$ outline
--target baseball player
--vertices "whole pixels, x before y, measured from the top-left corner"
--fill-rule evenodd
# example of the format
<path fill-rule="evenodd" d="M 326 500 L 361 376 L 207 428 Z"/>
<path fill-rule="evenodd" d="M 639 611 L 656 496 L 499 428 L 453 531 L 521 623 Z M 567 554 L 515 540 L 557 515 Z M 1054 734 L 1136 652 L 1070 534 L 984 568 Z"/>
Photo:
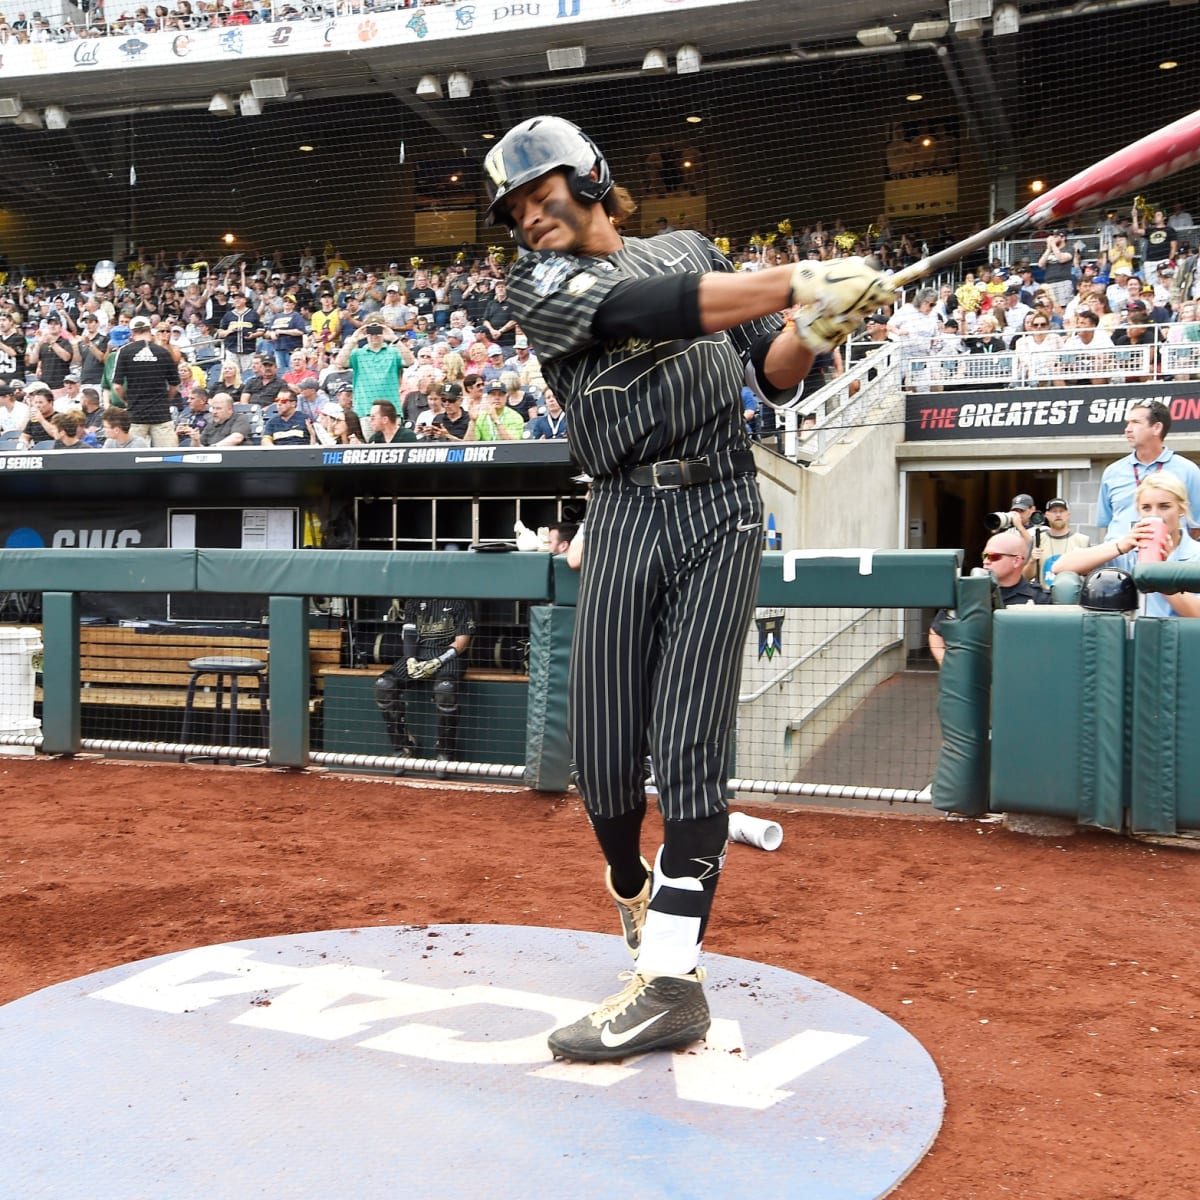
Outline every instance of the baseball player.
<path fill-rule="evenodd" d="M 465 600 L 427 598 L 406 600 L 402 614 L 402 658 L 376 679 L 375 697 L 392 745 L 398 755 L 405 758 L 417 757 L 417 743 L 407 729 L 407 696 L 414 686 L 432 680 L 432 695 L 437 717 L 435 759 L 453 762 L 458 756 L 458 724 L 461 683 L 465 665 L 464 655 L 474 634 L 475 624 L 471 605 Z"/>
<path fill-rule="evenodd" d="M 670 231 L 649 239 L 625 238 L 619 226 L 637 207 L 628 192 L 614 184 L 604 155 L 581 130 L 559 117 L 537 117 L 513 127 L 486 157 L 491 220 L 506 223 L 524 253 L 511 270 L 507 303 L 539 355 L 545 378 L 566 409 L 573 455 L 593 480 L 570 678 L 570 726 L 579 787 L 607 865 L 606 882 L 637 965 L 625 989 L 548 1039 L 555 1056 L 599 1062 L 697 1040 L 710 1026 L 698 959 L 727 841 L 726 767 L 743 644 L 754 601 L 762 542 L 760 502 L 742 410 L 743 382 L 774 404 L 794 404 L 814 355 L 841 343 L 868 312 L 891 298 L 878 273 L 860 259 L 817 261 L 738 275 L 710 241 L 694 231 Z M 652 754 L 666 835 L 652 868 L 640 854 L 640 831 L 646 807 L 644 760 Z M 778 313 L 798 304 L 793 330 L 786 330 Z"/>

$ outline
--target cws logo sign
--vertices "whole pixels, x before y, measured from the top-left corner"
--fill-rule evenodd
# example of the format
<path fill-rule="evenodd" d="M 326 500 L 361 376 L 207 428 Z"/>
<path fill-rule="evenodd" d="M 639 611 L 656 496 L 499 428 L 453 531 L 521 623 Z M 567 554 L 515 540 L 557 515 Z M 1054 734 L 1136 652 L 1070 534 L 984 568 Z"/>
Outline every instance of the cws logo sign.
<path fill-rule="evenodd" d="M 0 545 L 7 549 L 71 549 L 110 550 L 166 546 L 166 514 L 144 514 L 126 509 L 100 505 L 91 507 L 86 515 L 82 515 L 78 507 L 48 506 L 25 523 L 0 521 Z"/>

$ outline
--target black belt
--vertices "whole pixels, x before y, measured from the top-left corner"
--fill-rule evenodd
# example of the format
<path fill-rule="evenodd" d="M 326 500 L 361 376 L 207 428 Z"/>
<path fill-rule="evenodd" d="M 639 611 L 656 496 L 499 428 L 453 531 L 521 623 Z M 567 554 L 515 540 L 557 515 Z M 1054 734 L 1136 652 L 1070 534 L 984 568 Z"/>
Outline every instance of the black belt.
<path fill-rule="evenodd" d="M 636 467 L 624 472 L 621 477 L 636 486 L 660 489 L 674 489 L 691 486 L 754 471 L 754 459 L 751 451 L 747 451 L 720 452 L 697 458 L 665 460 Z"/>

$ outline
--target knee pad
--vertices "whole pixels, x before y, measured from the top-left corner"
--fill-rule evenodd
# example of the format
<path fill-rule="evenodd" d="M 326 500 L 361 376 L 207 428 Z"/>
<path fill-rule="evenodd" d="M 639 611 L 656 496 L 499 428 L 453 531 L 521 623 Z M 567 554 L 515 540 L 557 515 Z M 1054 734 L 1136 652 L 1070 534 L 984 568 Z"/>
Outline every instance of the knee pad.
<path fill-rule="evenodd" d="M 433 689 L 433 702 L 438 711 L 444 713 L 454 713 L 458 711 L 458 689 L 456 681 L 443 679 L 435 682 Z"/>
<path fill-rule="evenodd" d="M 375 682 L 374 694 L 377 707 L 384 712 L 393 712 L 403 707 L 404 699 L 403 692 L 392 674 L 388 672 L 378 677 Z"/>

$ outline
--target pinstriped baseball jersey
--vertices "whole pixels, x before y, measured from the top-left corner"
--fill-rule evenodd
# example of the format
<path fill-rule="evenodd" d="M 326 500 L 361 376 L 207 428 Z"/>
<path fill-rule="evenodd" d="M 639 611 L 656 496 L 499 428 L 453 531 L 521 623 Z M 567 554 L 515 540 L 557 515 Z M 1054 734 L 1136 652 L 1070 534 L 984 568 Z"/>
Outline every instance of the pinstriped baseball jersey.
<path fill-rule="evenodd" d="M 671 491 L 636 485 L 623 473 L 633 466 L 665 459 L 725 455 L 749 449 L 740 399 L 752 345 L 782 327 L 779 318 L 760 319 L 726 332 L 656 343 L 638 339 L 598 343 L 591 330 L 597 309 L 619 282 L 677 273 L 732 269 L 712 244 L 699 234 L 681 231 L 646 239 L 627 239 L 619 251 L 597 258 L 535 252 L 520 258 L 509 278 L 509 297 L 515 316 L 537 349 L 545 377 L 567 410 L 572 454 L 594 478 L 570 676 L 570 728 L 580 791 L 591 813 L 612 818 L 644 804 L 643 757 L 652 754 L 660 805 L 668 820 L 695 820 L 724 812 L 728 747 L 735 714 L 741 650 L 752 609 L 761 549 L 761 506 L 753 473 L 724 472 L 724 478 Z"/>
<path fill-rule="evenodd" d="M 592 321 L 602 302 L 619 282 L 683 272 L 732 271 L 732 267 L 711 242 L 694 231 L 677 231 L 648 239 L 628 238 L 620 250 L 603 257 L 578 257 L 555 252 L 535 252 L 520 257 L 509 276 L 509 305 L 537 350 L 545 378 L 565 408 L 573 457 L 595 477 L 642 463 L 747 448 L 741 400 L 750 348 L 762 335 L 777 332 L 783 322 L 777 317 L 759 319 L 726 332 L 656 343 L 636 338 L 597 344 L 592 333 Z"/>

